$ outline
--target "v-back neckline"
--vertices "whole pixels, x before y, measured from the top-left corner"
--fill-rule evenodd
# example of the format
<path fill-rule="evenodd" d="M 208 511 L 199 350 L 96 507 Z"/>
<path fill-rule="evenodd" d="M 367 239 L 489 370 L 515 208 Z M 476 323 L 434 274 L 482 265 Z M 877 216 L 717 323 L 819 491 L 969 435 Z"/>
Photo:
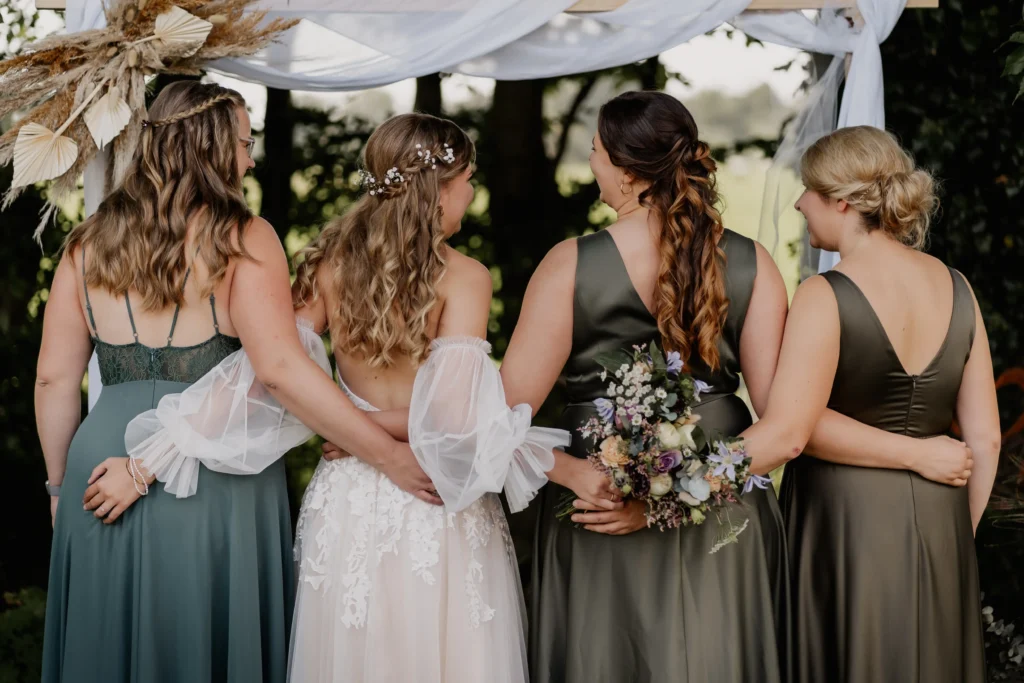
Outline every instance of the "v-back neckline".
<path fill-rule="evenodd" d="M 957 309 L 957 288 L 956 277 L 952 270 L 947 267 L 952 283 L 952 303 L 950 317 L 942 343 L 929 362 L 923 369 L 916 373 L 908 372 L 905 364 L 897 352 L 889 335 L 870 300 L 859 286 L 849 275 L 837 270 L 830 271 L 837 273 L 847 281 L 857 293 L 868 310 L 884 342 L 886 348 L 901 373 L 907 377 L 915 380 L 929 373 L 941 359 L 947 348 L 955 321 Z"/>
<path fill-rule="evenodd" d="M 651 320 L 657 320 L 656 313 L 650 310 L 639 293 L 630 275 L 622 253 L 617 244 L 612 234 L 606 229 L 599 231 L 604 234 L 610 242 L 628 286 L 629 291 L 635 301 Z"/>

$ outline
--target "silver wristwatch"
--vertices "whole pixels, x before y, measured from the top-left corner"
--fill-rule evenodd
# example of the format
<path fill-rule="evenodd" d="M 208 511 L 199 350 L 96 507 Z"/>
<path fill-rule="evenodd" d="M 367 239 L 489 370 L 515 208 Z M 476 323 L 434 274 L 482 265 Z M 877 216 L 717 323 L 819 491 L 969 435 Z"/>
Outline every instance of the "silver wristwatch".
<path fill-rule="evenodd" d="M 51 485 L 48 479 L 45 483 L 48 495 L 55 497 L 60 496 L 60 485 Z"/>

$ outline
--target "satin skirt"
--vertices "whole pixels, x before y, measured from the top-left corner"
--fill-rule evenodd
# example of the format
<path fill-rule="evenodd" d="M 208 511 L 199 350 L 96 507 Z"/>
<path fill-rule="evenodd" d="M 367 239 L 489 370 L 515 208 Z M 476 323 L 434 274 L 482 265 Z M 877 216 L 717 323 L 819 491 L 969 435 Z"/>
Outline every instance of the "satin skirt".
<path fill-rule="evenodd" d="M 793 585 L 795 641 L 798 645 L 794 670 L 799 683 L 984 683 L 985 669 L 979 581 L 967 490 L 934 483 L 912 472 L 836 465 L 803 455 L 787 466 L 780 495 L 787 527 Z"/>
<path fill-rule="evenodd" d="M 564 489 L 549 483 L 542 492 L 532 578 L 530 657 L 531 683 L 787 683 L 789 679 L 789 579 L 782 516 L 773 490 L 752 492 L 720 514 L 721 524 L 713 514 L 701 526 L 665 531 L 646 529 L 623 536 L 610 536 L 579 529 L 554 517 Z M 745 405 L 735 396 L 702 405 L 703 425 L 725 434 L 737 434 L 751 421 Z M 586 404 L 569 407 L 562 423 L 567 429 L 585 422 L 594 409 Z M 737 541 L 710 553 L 728 526 L 747 524 Z M 582 456 L 586 446 L 574 438 L 573 455 Z"/>

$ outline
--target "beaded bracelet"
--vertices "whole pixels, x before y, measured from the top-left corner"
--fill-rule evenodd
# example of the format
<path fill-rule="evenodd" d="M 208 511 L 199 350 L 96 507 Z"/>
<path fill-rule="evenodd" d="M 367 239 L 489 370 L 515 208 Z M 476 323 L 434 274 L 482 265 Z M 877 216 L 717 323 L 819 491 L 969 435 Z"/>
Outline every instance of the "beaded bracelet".
<path fill-rule="evenodd" d="M 133 456 L 129 455 L 126 467 L 133 480 L 137 492 L 142 496 L 148 495 L 149 486 L 141 472 L 141 470 L 136 460 Z"/>

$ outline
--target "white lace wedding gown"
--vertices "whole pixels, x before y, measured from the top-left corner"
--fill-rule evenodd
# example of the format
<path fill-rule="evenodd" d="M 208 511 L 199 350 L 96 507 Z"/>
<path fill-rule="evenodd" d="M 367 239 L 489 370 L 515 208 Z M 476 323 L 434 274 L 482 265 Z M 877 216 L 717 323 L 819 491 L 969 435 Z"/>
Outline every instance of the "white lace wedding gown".
<path fill-rule="evenodd" d="M 399 489 L 384 475 L 355 457 L 320 462 L 304 495 L 296 533 L 296 559 L 299 576 L 288 674 L 291 683 L 525 683 L 527 679 L 524 606 L 517 564 L 505 516 L 496 492 L 504 486 L 512 509 L 522 509 L 543 482 L 553 460 L 550 449 L 568 444 L 567 432 L 530 428 L 529 406 L 508 409 L 488 344 L 480 339 L 436 339 L 430 357 L 417 376 L 410 407 L 410 444 L 447 506 L 430 505 Z M 364 410 L 376 410 L 339 382 L 355 403 Z"/>

